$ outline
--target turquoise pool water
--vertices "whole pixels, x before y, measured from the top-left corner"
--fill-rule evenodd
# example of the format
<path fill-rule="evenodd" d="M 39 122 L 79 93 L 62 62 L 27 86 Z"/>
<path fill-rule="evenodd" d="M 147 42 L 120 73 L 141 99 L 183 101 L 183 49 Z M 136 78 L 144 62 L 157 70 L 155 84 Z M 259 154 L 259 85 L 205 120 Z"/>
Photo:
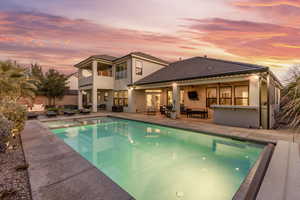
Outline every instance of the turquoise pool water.
<path fill-rule="evenodd" d="M 214 136 L 145 123 L 114 118 L 102 117 L 104 118 L 94 119 L 97 123 L 93 125 L 56 129 L 52 130 L 55 134 L 109 177 L 113 180 L 125 190 L 138 200 L 227 200 L 231 199 L 241 184 L 258 157 L 264 146 L 259 144 L 238 141 L 227 138 Z"/>

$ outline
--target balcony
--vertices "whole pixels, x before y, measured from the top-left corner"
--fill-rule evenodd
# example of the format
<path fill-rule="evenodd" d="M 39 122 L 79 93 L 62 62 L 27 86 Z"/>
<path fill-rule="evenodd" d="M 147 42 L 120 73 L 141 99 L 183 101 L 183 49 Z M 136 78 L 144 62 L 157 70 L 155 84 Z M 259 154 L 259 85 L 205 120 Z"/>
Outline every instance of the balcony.
<path fill-rule="evenodd" d="M 95 82 L 94 82 L 98 89 L 113 89 L 114 87 L 114 78 L 110 76 L 96 76 L 96 78 Z"/>
<path fill-rule="evenodd" d="M 95 79 L 94 83 L 98 89 L 113 89 L 114 87 L 114 78 L 110 76 L 96 76 Z M 83 77 L 78 80 L 79 86 L 80 87 L 88 86 L 93 84 L 93 77 L 91 76 L 87 76 L 89 77 Z"/>
<path fill-rule="evenodd" d="M 91 76 L 87 76 L 89 77 L 82 77 L 78 79 L 78 83 L 80 87 L 91 85 L 92 85 L 93 81 L 93 77 Z"/>

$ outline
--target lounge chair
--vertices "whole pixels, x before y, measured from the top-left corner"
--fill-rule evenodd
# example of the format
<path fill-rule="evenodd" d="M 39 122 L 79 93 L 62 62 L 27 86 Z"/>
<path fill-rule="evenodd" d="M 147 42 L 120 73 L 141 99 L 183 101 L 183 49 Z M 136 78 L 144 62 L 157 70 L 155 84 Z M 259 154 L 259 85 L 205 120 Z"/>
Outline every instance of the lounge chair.
<path fill-rule="evenodd" d="M 69 116 L 77 114 L 76 113 L 74 110 L 66 109 L 62 112 L 64 112 L 64 115 L 68 115 Z"/>
<path fill-rule="evenodd" d="M 81 109 L 80 112 L 82 114 L 90 114 L 91 113 L 90 109 Z"/>
<path fill-rule="evenodd" d="M 39 113 L 33 112 L 28 112 L 27 115 L 27 119 L 37 119 L 39 115 L 37 114 Z"/>
<path fill-rule="evenodd" d="M 46 114 L 47 117 L 56 117 L 57 115 L 58 114 L 54 111 L 47 111 Z"/>

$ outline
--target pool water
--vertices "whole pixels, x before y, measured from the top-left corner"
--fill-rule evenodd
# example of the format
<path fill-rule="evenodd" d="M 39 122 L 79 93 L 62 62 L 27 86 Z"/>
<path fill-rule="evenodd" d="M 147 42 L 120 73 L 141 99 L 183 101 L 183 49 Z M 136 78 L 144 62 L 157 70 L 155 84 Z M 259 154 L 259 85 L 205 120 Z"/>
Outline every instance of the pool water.
<path fill-rule="evenodd" d="M 84 126 L 55 129 L 51 130 L 55 134 L 119 185 L 130 194 L 138 200 L 228 200 L 232 198 L 256 161 L 264 146 L 259 144 L 234 140 L 227 138 L 220 137 L 167 127 L 135 121 L 105 117 L 101 117 L 97 124 Z"/>

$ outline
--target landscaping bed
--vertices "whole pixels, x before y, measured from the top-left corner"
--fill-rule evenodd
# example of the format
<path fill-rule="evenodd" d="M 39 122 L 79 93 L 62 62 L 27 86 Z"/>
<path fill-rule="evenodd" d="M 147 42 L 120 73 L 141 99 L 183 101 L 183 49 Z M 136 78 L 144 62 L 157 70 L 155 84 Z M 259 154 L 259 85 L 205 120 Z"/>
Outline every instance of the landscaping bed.
<path fill-rule="evenodd" d="M 17 136 L 14 140 L 15 145 L 15 149 L 9 149 L 4 153 L 0 153 L 0 200 L 31 200 L 30 186 L 27 168 L 29 167 L 26 163 L 22 147 L 20 136 Z"/>

